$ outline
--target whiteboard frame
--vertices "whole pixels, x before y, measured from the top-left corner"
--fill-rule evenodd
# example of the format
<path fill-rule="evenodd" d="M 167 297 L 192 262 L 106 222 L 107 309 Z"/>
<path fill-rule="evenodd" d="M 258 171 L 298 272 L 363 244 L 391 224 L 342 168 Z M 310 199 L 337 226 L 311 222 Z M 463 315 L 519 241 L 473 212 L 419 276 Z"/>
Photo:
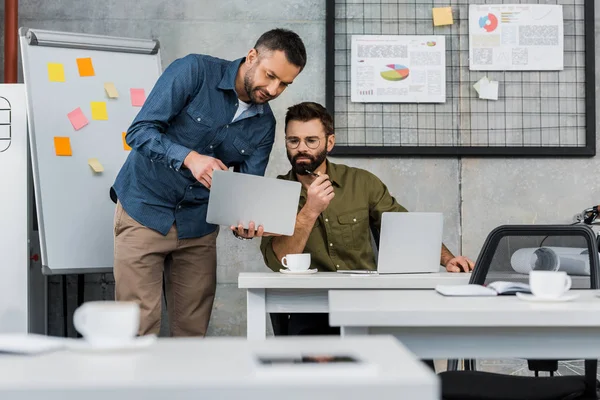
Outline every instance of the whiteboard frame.
<path fill-rule="evenodd" d="M 68 32 L 50 31 L 20 27 L 19 32 L 21 57 L 22 61 L 24 81 L 28 82 L 29 72 L 28 67 L 29 63 L 28 52 L 24 51 L 25 46 L 42 46 L 103 51 L 156 55 L 158 65 L 159 77 L 163 73 L 159 41 L 154 39 L 149 40 L 125 38 L 99 35 L 81 34 Z M 33 100 L 29 95 L 29 90 L 26 90 L 27 116 L 30 145 L 30 155 L 35 197 L 41 255 L 42 273 L 48 275 L 97 273 L 105 273 L 112 272 L 114 266 L 81 266 L 66 268 L 52 268 L 48 263 L 48 250 L 46 240 L 46 231 L 44 223 L 44 215 L 42 207 L 39 167 L 36 153 L 37 149 L 34 120 L 35 111 L 33 107 Z"/>

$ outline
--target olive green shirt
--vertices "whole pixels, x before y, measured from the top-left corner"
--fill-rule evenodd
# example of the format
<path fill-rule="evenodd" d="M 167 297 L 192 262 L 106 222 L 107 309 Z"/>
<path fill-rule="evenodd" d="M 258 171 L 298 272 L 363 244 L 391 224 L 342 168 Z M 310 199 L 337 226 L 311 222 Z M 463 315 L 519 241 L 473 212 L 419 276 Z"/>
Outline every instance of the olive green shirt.
<path fill-rule="evenodd" d="M 375 270 L 376 264 L 370 236 L 372 227 L 379 233 L 381 225 L 382 212 L 407 212 L 405 208 L 396 202 L 379 178 L 367 171 L 327 161 L 327 172 L 333 184 L 335 195 L 328 207 L 316 220 L 303 252 L 311 254 L 311 268 L 316 268 L 320 271 L 327 271 L 364 269 Z M 277 271 L 283 267 L 274 252 L 272 246 L 273 237 L 262 237 L 261 249 L 265 262 L 270 269 Z M 278 179 L 297 181 L 296 174 L 291 170 L 285 175 L 278 176 Z M 306 190 L 303 186 L 298 206 L 300 211 L 306 202 Z"/>

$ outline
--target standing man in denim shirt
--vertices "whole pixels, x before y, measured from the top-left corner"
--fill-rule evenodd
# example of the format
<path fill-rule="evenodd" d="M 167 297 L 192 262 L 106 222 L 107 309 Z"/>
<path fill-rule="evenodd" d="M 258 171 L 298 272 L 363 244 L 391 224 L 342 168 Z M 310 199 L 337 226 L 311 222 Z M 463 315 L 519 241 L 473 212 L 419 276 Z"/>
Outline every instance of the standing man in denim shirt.
<path fill-rule="evenodd" d="M 169 285 L 167 302 L 172 336 L 205 336 L 216 290 L 216 239 L 219 227 L 205 222 L 213 170 L 233 168 L 242 173 L 264 175 L 275 136 L 275 118 L 267 103 L 280 95 L 302 70 L 306 63 L 306 52 L 302 40 L 293 32 L 276 28 L 263 34 L 245 57 L 231 62 L 205 55 L 192 54 L 175 61 L 162 74 L 127 133 L 126 141 L 133 149 L 115 180 L 114 189 L 118 198 L 114 224 L 114 272 L 116 284 L 116 300 L 138 302 L 141 308 L 140 335 L 159 333 L 164 264 L 170 263 Z M 263 235 L 262 226 L 257 230 L 232 230 L 241 240 Z"/>

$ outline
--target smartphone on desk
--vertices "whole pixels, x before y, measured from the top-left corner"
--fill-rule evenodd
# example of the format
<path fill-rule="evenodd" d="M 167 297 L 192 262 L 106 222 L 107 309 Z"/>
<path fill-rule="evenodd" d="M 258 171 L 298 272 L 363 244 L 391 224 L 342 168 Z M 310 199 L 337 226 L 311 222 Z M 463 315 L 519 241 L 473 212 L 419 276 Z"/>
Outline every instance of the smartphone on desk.
<path fill-rule="evenodd" d="M 374 270 L 337 270 L 338 273 L 347 274 L 370 275 L 373 274 L 378 274 L 378 271 Z"/>

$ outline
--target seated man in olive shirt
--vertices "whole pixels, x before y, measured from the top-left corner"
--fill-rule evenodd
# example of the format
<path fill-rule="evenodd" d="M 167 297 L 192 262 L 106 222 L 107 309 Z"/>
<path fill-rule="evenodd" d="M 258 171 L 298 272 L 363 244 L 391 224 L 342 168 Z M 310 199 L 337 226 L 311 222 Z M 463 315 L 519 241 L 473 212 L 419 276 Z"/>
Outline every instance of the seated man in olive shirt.
<path fill-rule="evenodd" d="M 306 102 L 288 108 L 285 121 L 285 142 L 292 169 L 285 175 L 277 177 L 281 179 L 299 181 L 302 185 L 295 230 L 293 236 L 262 237 L 261 250 L 267 266 L 276 272 L 283 268 L 280 260 L 287 254 L 311 253 L 311 265 L 321 271 L 330 271 L 356 269 L 376 270 L 375 258 L 370 238 L 371 227 L 380 231 L 382 212 L 406 212 L 407 210 L 392 197 L 383 183 L 374 175 L 364 170 L 330 162 L 325 158 L 335 145 L 332 116 L 318 103 Z M 332 334 L 340 331 L 329 327 L 327 314 L 294 314 L 284 320 L 289 326 L 279 327 L 274 319 L 274 328 L 277 334 L 281 328 L 290 335 L 307 334 Z M 472 261 L 462 256 L 455 257 L 442 243 L 440 262 L 449 272 L 471 271 L 475 265 Z"/>

